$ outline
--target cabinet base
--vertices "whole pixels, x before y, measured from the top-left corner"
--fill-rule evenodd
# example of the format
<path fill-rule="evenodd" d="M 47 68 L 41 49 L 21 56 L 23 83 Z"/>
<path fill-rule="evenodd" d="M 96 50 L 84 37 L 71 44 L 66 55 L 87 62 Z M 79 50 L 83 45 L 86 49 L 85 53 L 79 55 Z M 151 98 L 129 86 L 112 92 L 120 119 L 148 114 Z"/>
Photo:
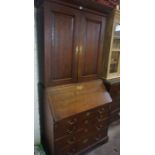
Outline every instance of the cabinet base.
<path fill-rule="evenodd" d="M 108 142 L 108 136 L 107 136 L 101 140 L 100 141 L 96 143 L 91 145 L 85 149 L 84 149 L 81 151 L 75 154 L 76 155 L 84 155 L 89 152 L 101 145 L 107 142 Z"/>
<path fill-rule="evenodd" d="M 108 136 L 107 136 L 98 142 L 94 144 L 93 144 L 86 148 L 76 153 L 75 155 L 84 155 L 89 152 L 101 145 L 107 142 L 108 142 Z M 52 152 L 50 147 L 49 149 L 49 145 L 46 143 L 48 142 L 42 141 L 43 146 L 46 153 L 46 155 L 57 155 L 53 153 Z"/>

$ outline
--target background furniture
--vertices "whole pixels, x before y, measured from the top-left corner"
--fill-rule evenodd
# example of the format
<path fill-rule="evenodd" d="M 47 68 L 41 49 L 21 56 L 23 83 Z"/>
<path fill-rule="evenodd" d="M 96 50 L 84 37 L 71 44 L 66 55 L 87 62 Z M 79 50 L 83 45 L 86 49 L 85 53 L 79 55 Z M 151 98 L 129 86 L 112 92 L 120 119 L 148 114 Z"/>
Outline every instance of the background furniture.
<path fill-rule="evenodd" d="M 121 117 L 119 116 L 120 110 L 120 82 L 119 80 L 121 79 L 117 78 L 116 79 L 106 80 L 104 80 L 105 85 L 112 98 L 112 103 L 110 105 L 110 121 L 111 123 L 119 119 Z"/>
<path fill-rule="evenodd" d="M 118 10 L 114 10 L 109 16 L 107 22 L 105 39 L 104 50 L 103 69 L 103 73 L 102 75 L 104 79 L 111 79 L 120 77 L 120 18 L 119 12 Z"/>
<path fill-rule="evenodd" d="M 111 122 L 115 121 L 115 120 L 119 119 L 120 105 L 120 78 L 119 80 L 120 74 L 120 22 L 119 18 L 120 18 L 119 10 L 114 10 L 108 17 L 107 22 L 105 38 L 104 50 L 103 65 L 103 72 L 102 77 L 104 80 L 105 85 L 111 96 L 113 101 L 112 101 L 110 113 L 111 113 Z"/>

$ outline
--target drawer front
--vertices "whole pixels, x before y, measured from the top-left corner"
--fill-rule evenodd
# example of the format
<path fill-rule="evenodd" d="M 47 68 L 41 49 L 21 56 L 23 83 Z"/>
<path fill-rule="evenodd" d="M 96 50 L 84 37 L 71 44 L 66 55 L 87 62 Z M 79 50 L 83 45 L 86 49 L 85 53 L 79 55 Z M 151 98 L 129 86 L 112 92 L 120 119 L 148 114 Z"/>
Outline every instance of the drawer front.
<path fill-rule="evenodd" d="M 103 119 L 98 119 L 94 118 L 94 119 L 90 121 L 90 123 L 85 126 L 84 129 L 86 131 L 88 131 L 88 133 L 98 132 L 105 128 L 107 128 L 109 123 L 109 119 L 101 120 Z"/>
<path fill-rule="evenodd" d="M 101 121 L 108 117 L 109 117 L 109 104 L 106 104 L 106 105 L 99 107 L 96 108 L 88 111 L 86 112 L 84 112 L 75 116 L 65 119 L 56 123 L 55 122 L 54 129 L 54 133 L 55 139 L 61 138 L 65 136 L 67 136 L 71 134 L 74 134 L 80 130 L 80 129 L 85 127 L 85 125 L 90 124 L 92 119 L 96 118 L 96 121 Z"/>
<path fill-rule="evenodd" d="M 104 138 L 107 137 L 107 128 L 103 128 L 105 129 L 100 132 L 96 132 L 93 134 L 82 139 L 81 140 L 80 142 L 79 140 L 78 147 L 78 151 L 82 150 L 90 146 L 91 145 L 92 145 L 100 141 Z"/>
<path fill-rule="evenodd" d="M 66 146 L 74 145 L 83 137 L 88 134 L 88 131 L 83 129 L 78 132 L 74 134 L 72 134 L 61 139 L 57 140 L 55 140 L 55 147 L 56 149 L 63 148 L 68 147 Z"/>
<path fill-rule="evenodd" d="M 95 110 L 95 116 L 98 117 L 104 118 L 108 117 L 109 111 L 109 103 L 108 105 L 101 107 Z"/>
<path fill-rule="evenodd" d="M 73 144 L 67 145 L 66 146 L 62 148 L 63 147 L 56 148 L 56 155 L 73 155 L 78 152 L 86 148 L 91 145 L 96 143 L 100 141 L 104 138 L 107 137 L 107 128 L 103 128 L 105 129 L 100 132 L 95 133 L 97 132 L 95 132 L 90 135 L 87 135 L 78 140 L 77 142 Z"/>
<path fill-rule="evenodd" d="M 79 123 L 80 125 L 80 119 L 77 117 L 73 117 L 75 118 L 70 118 L 66 120 L 63 120 L 59 122 L 54 125 L 54 135 L 55 139 L 61 138 L 65 136 L 73 134 L 79 131 L 80 129 L 78 125 Z"/>
<path fill-rule="evenodd" d="M 97 133 L 105 130 L 105 128 L 108 128 L 109 120 L 107 119 L 103 121 L 97 122 L 96 119 L 92 119 L 94 120 L 91 120 L 89 124 L 85 125 L 79 132 L 72 134 L 69 135 L 64 137 L 64 138 L 56 140 L 55 141 L 55 147 L 58 148 L 62 148 L 68 146 L 66 145 L 71 145 L 76 143 L 80 141 L 82 138 L 87 136 L 88 137 L 95 133 Z"/>

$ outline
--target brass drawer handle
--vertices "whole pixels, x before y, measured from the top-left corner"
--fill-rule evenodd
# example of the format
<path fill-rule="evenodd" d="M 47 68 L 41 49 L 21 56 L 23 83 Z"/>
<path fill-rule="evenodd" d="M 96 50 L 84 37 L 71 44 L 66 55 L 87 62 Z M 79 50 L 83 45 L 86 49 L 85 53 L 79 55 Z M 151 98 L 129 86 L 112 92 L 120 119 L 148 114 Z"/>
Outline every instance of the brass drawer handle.
<path fill-rule="evenodd" d="M 88 142 L 88 138 L 86 139 L 85 139 L 81 142 L 83 143 L 87 143 Z"/>
<path fill-rule="evenodd" d="M 103 127 L 101 124 L 100 126 L 96 126 L 96 128 L 98 131 L 102 129 Z"/>
<path fill-rule="evenodd" d="M 87 111 L 86 116 L 90 116 L 90 112 L 88 112 Z"/>
<path fill-rule="evenodd" d="M 104 115 L 100 114 L 99 118 L 102 119 L 105 117 Z"/>
<path fill-rule="evenodd" d="M 97 111 L 101 114 L 104 113 L 105 109 L 106 108 L 102 108 Z"/>
<path fill-rule="evenodd" d="M 73 125 L 76 123 L 73 121 L 68 121 L 68 124 Z"/>
<path fill-rule="evenodd" d="M 99 110 L 98 109 L 98 113 L 101 114 L 105 111 Z"/>
<path fill-rule="evenodd" d="M 101 118 L 97 118 L 97 121 L 100 122 L 103 120 Z"/>
<path fill-rule="evenodd" d="M 84 124 L 88 124 L 88 122 L 90 121 L 86 120 L 85 119 Z"/>
<path fill-rule="evenodd" d="M 67 129 L 67 133 L 70 134 L 74 131 L 72 130 Z"/>
<path fill-rule="evenodd" d="M 68 144 L 72 144 L 75 143 L 76 139 L 74 136 L 73 138 L 67 141 Z"/>
<path fill-rule="evenodd" d="M 96 128 L 98 131 L 102 129 L 100 127 L 96 127 Z"/>
<path fill-rule="evenodd" d="M 73 120 L 69 120 L 68 123 L 68 124 L 73 125 L 76 123 L 77 119 L 75 117 Z"/>
<path fill-rule="evenodd" d="M 74 133 L 72 132 L 76 130 L 75 125 L 74 128 L 70 129 L 68 129 L 65 131 L 69 134 Z"/>

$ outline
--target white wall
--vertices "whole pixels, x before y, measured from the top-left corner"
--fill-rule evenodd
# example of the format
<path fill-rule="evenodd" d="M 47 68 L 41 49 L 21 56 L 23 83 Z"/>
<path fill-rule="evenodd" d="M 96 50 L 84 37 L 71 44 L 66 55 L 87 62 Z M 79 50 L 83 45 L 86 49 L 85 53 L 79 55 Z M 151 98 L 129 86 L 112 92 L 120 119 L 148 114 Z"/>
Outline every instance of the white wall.
<path fill-rule="evenodd" d="M 34 28 L 35 32 L 34 33 L 34 40 L 35 38 L 34 43 L 34 96 L 35 94 L 34 99 L 34 144 L 39 144 L 40 142 L 40 129 L 39 114 L 39 110 L 38 95 L 37 85 L 38 81 L 38 77 L 37 62 L 38 64 L 37 57 L 37 47 L 36 32 L 36 19 L 35 21 Z M 35 11 L 36 13 L 36 10 Z"/>

